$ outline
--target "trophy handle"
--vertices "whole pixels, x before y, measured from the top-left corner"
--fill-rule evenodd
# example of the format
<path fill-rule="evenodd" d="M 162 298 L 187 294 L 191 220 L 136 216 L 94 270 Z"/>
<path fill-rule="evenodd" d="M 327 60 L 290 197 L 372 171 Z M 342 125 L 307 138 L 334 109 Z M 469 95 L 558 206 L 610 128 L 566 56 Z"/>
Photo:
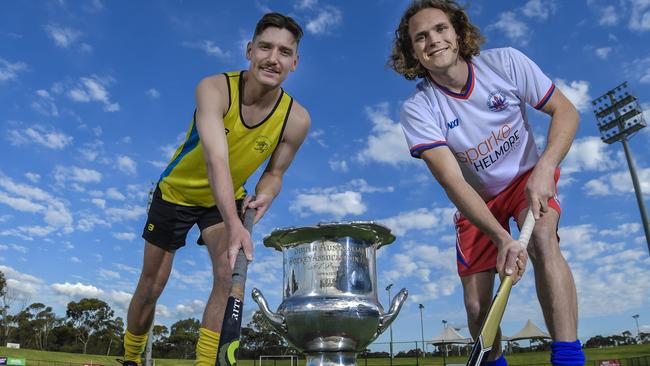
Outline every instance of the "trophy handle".
<path fill-rule="evenodd" d="M 263 315 L 270 324 L 279 332 L 281 336 L 286 338 L 287 333 L 287 329 L 285 319 L 281 314 L 275 313 L 269 310 L 268 304 L 263 295 L 256 287 L 252 291 L 252 295 L 253 299 L 258 305 Z"/>
<path fill-rule="evenodd" d="M 387 329 L 397 316 L 403 304 L 408 296 L 408 290 L 404 287 L 393 299 L 388 313 L 380 315 L 379 320 L 378 330 L 376 335 L 378 336 L 384 332 Z"/>

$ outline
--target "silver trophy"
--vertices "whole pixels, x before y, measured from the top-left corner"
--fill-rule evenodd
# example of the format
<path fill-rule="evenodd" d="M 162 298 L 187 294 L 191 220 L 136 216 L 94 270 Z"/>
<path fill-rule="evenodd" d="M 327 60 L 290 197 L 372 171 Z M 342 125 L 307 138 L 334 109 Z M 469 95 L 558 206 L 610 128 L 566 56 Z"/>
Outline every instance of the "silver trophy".
<path fill-rule="evenodd" d="M 270 311 L 264 296 L 258 289 L 254 289 L 252 295 L 266 319 L 289 343 L 306 354 L 306 366 L 356 365 L 356 357 L 394 321 L 409 292 L 403 288 L 393 299 L 389 310 L 386 314 L 378 300 L 376 281 L 376 250 L 382 246 L 392 243 L 395 239 L 388 228 L 372 222 L 322 223 L 316 226 L 280 229 L 274 231 L 264 239 L 264 245 L 282 251 L 284 264 L 283 300 L 276 313 Z"/>

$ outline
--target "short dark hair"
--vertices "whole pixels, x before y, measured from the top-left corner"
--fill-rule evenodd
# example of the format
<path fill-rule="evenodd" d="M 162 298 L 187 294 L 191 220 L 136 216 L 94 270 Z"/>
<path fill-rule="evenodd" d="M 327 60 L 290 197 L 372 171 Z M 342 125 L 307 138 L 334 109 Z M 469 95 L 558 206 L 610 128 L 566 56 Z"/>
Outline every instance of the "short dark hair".
<path fill-rule="evenodd" d="M 259 35 L 265 30 L 270 27 L 275 27 L 281 29 L 286 29 L 293 35 L 298 45 L 303 35 L 303 31 L 299 24 L 292 18 L 276 12 L 272 12 L 264 15 L 258 22 L 255 28 L 253 39 Z"/>
<path fill-rule="evenodd" d="M 396 30 L 393 45 L 393 49 L 388 61 L 388 66 L 409 80 L 413 80 L 417 78 L 422 78 L 426 76 L 427 71 L 413 55 L 413 50 L 408 28 L 410 19 L 417 13 L 422 10 L 429 8 L 439 9 L 447 15 L 459 38 L 459 52 L 460 56 L 469 61 L 472 56 L 477 56 L 480 52 L 480 46 L 485 40 L 478 27 L 471 23 L 467 14 L 464 9 L 453 0 L 414 0 L 404 13 Z"/>

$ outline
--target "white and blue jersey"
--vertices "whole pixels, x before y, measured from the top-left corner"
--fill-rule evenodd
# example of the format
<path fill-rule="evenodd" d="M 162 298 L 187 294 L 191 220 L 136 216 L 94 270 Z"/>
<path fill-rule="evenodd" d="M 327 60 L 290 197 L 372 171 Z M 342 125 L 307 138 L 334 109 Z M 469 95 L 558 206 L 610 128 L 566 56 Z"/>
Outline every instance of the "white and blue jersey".
<path fill-rule="evenodd" d="M 467 90 L 461 94 L 455 93 L 440 85 L 430 78 L 426 78 L 416 86 L 416 91 L 403 103 L 400 121 L 412 156 L 418 158 L 423 150 L 447 145 L 458 161 L 465 179 L 479 194 L 486 201 L 494 197 L 519 176 L 534 167 L 539 158 L 532 131 L 526 116 L 526 103 L 539 110 L 547 103 L 555 89 L 554 85 L 535 63 L 519 51 L 512 48 L 501 48 L 483 51 L 467 63 L 469 73 Z"/>

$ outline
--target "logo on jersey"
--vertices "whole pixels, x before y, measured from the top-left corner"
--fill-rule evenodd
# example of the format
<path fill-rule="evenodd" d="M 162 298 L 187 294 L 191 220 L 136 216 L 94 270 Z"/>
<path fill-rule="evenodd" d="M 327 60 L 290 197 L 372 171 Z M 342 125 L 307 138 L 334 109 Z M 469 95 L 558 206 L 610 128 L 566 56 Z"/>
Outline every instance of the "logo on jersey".
<path fill-rule="evenodd" d="M 497 90 L 490 93 L 487 101 L 487 105 L 490 111 L 497 112 L 504 110 L 508 107 L 508 102 L 505 93 L 500 90 Z"/>
<path fill-rule="evenodd" d="M 459 120 L 457 117 L 456 119 L 450 122 L 447 122 L 447 127 L 450 129 L 452 129 L 459 126 Z"/>
<path fill-rule="evenodd" d="M 153 226 L 155 225 L 151 223 L 147 225 L 147 230 L 151 232 L 154 231 L 155 226 Z"/>
<path fill-rule="evenodd" d="M 260 136 L 255 139 L 254 145 L 252 149 L 257 151 L 260 153 L 264 153 L 271 147 L 271 143 L 269 139 L 265 136 Z"/>
<path fill-rule="evenodd" d="M 507 155 L 521 144 L 519 130 L 514 130 L 506 123 L 496 130 L 492 131 L 488 136 L 478 143 L 464 151 L 459 151 L 454 153 L 458 161 L 473 166 L 476 172 L 486 169 L 497 162 L 503 157 Z"/>

